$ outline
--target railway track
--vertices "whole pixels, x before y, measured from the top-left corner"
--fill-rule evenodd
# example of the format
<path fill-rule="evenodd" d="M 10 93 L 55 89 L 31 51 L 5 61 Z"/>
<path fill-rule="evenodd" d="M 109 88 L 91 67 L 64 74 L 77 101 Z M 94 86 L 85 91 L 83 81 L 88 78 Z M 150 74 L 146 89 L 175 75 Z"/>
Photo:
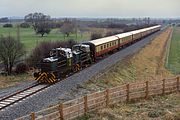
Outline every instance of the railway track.
<path fill-rule="evenodd" d="M 22 100 L 27 98 L 27 97 L 31 96 L 36 93 L 37 93 L 50 86 L 51 85 L 34 84 L 36 85 L 33 85 L 24 89 L 11 94 L 11 95 L 6 96 L 2 98 L 0 98 L 0 111 L 11 105 L 12 105 Z"/>

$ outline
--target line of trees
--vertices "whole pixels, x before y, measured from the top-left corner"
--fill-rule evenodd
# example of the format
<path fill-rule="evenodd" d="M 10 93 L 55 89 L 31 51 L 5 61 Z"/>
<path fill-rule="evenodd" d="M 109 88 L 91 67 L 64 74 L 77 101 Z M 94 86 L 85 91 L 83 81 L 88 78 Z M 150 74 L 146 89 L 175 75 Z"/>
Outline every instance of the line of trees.
<path fill-rule="evenodd" d="M 9 22 L 9 21 L 8 17 L 2 17 L 4 18 L 0 18 L 0 22 Z"/>
<path fill-rule="evenodd" d="M 52 28 L 57 27 L 59 27 L 61 33 L 65 35 L 63 36 L 70 37 L 68 36 L 72 33 L 77 33 L 77 26 L 75 22 L 68 20 L 70 19 L 66 19 L 61 23 L 57 23 L 53 21 L 49 15 L 46 15 L 42 13 L 31 13 L 29 14 L 24 17 L 25 23 L 24 23 L 20 26 L 25 27 L 27 27 L 25 26 L 31 25 L 33 28 L 36 34 L 41 34 L 42 38 L 44 35 L 45 34 L 49 34 Z"/>

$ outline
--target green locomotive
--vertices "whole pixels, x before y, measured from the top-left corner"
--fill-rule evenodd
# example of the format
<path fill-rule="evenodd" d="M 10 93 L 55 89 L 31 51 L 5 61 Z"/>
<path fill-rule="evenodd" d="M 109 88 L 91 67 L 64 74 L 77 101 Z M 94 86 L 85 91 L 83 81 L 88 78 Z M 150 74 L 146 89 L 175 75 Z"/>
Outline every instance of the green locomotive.
<path fill-rule="evenodd" d="M 46 83 L 51 84 L 56 82 L 61 79 L 70 74 L 78 71 L 82 69 L 81 68 L 86 66 L 92 63 L 91 53 L 90 51 L 90 47 L 89 45 L 81 44 L 77 44 L 79 45 L 74 45 L 72 49 L 68 48 L 56 48 L 51 50 L 50 53 L 49 57 L 45 58 L 39 63 L 37 65 L 37 69 L 38 67 L 39 71 L 34 73 L 35 80 L 36 80 L 40 83 Z"/>

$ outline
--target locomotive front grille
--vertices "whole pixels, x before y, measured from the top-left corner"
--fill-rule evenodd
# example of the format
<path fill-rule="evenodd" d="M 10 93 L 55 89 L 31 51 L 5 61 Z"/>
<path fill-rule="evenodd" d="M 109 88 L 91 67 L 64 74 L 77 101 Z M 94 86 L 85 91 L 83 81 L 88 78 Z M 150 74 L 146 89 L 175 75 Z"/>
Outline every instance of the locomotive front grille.
<path fill-rule="evenodd" d="M 39 72 L 38 73 L 34 73 L 35 80 L 36 80 L 40 83 L 45 83 L 52 84 L 56 82 L 57 82 L 57 78 L 56 77 L 53 73 Z"/>

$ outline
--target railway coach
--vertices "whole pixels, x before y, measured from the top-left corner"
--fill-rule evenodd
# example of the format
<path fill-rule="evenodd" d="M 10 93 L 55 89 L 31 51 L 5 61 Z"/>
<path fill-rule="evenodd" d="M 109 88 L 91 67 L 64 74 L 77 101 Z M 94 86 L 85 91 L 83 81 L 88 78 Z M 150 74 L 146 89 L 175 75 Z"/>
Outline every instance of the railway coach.
<path fill-rule="evenodd" d="M 98 57 L 103 55 L 109 52 L 119 48 L 119 38 L 115 36 L 109 36 L 111 37 L 107 37 L 94 40 L 82 43 L 90 46 L 90 49 L 93 57 L 93 61 L 94 60 Z"/>

